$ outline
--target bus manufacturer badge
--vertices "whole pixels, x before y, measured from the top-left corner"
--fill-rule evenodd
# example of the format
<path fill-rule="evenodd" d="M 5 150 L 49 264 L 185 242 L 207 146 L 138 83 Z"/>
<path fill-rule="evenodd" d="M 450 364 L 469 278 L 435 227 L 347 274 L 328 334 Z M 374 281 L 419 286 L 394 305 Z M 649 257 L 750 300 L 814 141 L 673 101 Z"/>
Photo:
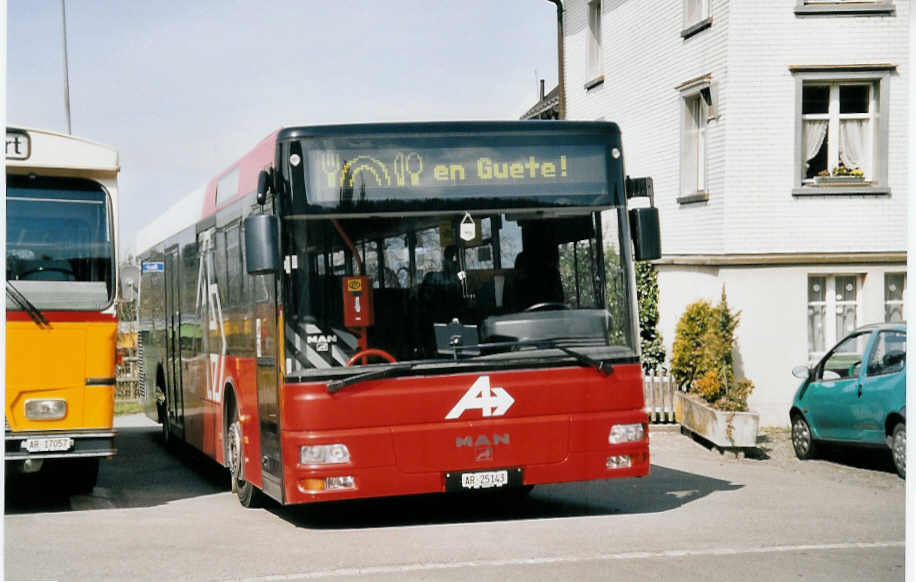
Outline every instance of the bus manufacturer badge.
<path fill-rule="evenodd" d="M 466 410 L 480 409 L 483 417 L 500 416 L 505 414 L 514 402 L 514 398 L 501 387 L 490 387 L 490 376 L 481 376 L 477 379 L 445 417 L 448 420 L 460 418 Z"/>

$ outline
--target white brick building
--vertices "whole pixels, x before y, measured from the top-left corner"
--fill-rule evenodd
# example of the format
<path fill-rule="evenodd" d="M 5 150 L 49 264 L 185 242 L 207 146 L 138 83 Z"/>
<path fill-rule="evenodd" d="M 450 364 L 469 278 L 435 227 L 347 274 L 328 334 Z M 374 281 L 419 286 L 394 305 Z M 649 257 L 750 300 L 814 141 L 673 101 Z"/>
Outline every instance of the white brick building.
<path fill-rule="evenodd" d="M 687 304 L 703 297 L 716 302 L 724 284 L 731 305 L 742 312 L 738 333 L 737 369 L 756 383 L 750 406 L 760 412 L 763 425 L 788 425 L 788 408 L 798 381 L 789 374 L 793 366 L 818 356 L 851 327 L 900 316 L 905 282 L 907 166 L 909 0 L 846 1 L 794 0 L 566 0 L 564 13 L 566 118 L 579 120 L 604 119 L 617 122 L 622 129 L 628 174 L 653 176 L 661 216 L 663 257 L 659 264 L 661 330 L 669 353 L 676 323 Z M 849 169 L 858 168 L 864 176 L 824 177 L 841 164 Z"/>

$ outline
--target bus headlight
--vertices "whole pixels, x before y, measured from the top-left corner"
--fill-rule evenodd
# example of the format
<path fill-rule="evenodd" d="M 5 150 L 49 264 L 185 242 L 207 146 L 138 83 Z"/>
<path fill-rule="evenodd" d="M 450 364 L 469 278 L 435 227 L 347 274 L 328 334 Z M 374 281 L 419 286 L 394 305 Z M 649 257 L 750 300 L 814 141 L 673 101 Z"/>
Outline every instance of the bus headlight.
<path fill-rule="evenodd" d="M 645 433 L 642 423 L 630 424 L 612 425 L 609 435 L 609 444 L 618 444 L 628 442 L 638 442 L 644 439 Z"/>
<path fill-rule="evenodd" d="M 27 419 L 34 420 L 56 420 L 64 418 L 67 412 L 67 405 L 66 400 L 60 399 L 43 399 L 39 400 L 27 400 L 25 404 L 25 414 Z"/>
<path fill-rule="evenodd" d="M 302 446 L 300 449 L 300 463 L 304 465 L 335 464 L 350 463 L 350 454 L 348 448 L 343 444 L 337 443 L 326 445 L 316 445 Z"/>

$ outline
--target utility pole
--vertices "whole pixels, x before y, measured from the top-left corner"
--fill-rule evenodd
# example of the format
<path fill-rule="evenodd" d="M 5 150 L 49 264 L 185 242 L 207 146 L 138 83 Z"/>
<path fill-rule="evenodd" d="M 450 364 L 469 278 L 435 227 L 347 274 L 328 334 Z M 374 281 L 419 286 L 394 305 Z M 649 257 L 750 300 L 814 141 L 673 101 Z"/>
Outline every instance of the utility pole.
<path fill-rule="evenodd" d="M 67 38 L 66 15 L 66 0 L 61 0 L 62 9 L 63 33 L 64 89 L 64 93 L 67 127 L 67 131 L 68 135 L 72 134 L 69 87 L 69 68 L 68 61 Z"/>

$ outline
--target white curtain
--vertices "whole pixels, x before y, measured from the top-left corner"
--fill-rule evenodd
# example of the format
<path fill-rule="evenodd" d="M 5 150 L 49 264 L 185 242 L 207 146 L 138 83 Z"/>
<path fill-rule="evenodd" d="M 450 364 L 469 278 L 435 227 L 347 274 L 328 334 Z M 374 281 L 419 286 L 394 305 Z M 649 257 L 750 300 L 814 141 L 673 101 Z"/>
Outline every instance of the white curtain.
<path fill-rule="evenodd" d="M 828 120 L 807 120 L 804 124 L 805 133 L 804 138 L 805 154 L 805 161 L 807 162 L 816 156 L 820 150 L 826 136 L 828 127 Z"/>
<path fill-rule="evenodd" d="M 847 168 L 861 168 L 867 179 L 871 174 L 871 142 L 869 129 L 870 125 L 869 120 L 841 120 L 840 127 L 839 158 Z"/>

